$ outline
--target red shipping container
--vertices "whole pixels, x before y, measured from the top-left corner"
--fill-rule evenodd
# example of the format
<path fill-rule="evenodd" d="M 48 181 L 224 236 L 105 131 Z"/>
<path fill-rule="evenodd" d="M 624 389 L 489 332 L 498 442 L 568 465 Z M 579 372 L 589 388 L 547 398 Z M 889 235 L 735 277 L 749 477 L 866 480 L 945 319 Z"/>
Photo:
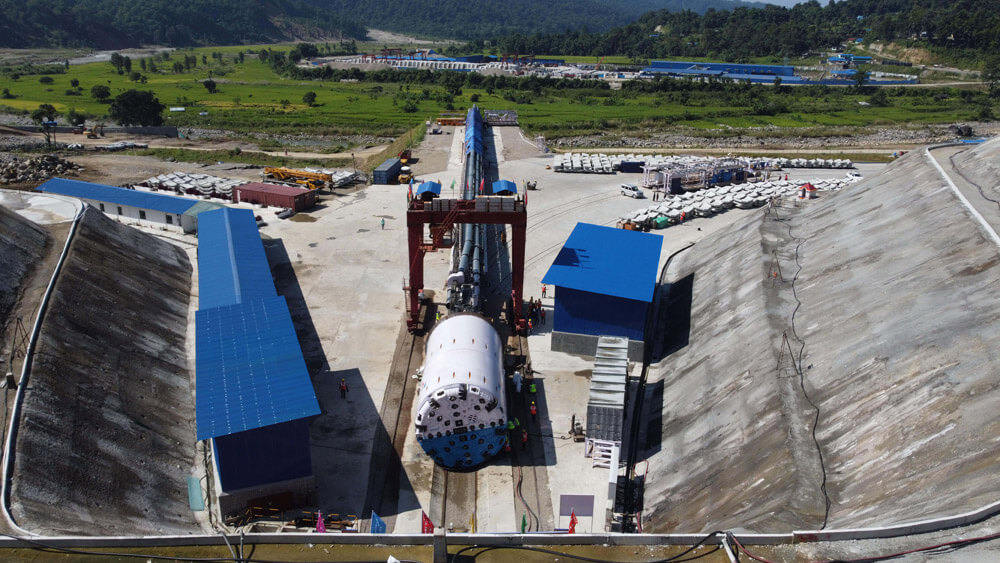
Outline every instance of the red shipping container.
<path fill-rule="evenodd" d="M 261 183 L 256 182 L 242 185 L 234 188 L 235 202 L 244 202 L 256 204 L 261 204 L 271 207 L 291 208 L 297 212 L 311 209 L 316 203 L 316 195 L 315 191 L 292 186 Z"/>

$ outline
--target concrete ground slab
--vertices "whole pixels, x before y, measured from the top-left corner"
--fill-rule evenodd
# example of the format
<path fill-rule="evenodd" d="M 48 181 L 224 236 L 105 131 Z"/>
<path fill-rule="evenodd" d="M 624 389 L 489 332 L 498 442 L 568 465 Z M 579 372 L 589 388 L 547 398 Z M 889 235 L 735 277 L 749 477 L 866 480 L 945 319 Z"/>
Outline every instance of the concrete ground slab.
<path fill-rule="evenodd" d="M 34 223 L 45 225 L 68 222 L 73 220 L 82 205 L 78 199 L 52 194 L 43 195 L 38 193 L 0 189 L 0 206 L 14 211 Z"/>

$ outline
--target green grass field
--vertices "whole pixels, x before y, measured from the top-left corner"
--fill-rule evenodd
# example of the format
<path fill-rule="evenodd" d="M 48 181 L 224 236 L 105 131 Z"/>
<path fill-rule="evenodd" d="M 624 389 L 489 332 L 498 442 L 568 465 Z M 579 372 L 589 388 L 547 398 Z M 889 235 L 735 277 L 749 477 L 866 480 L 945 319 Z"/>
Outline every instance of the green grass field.
<path fill-rule="evenodd" d="M 186 106 L 185 112 L 164 112 L 166 124 L 186 128 L 226 129 L 236 132 L 300 133 L 337 135 L 364 134 L 395 136 L 448 109 L 441 100 L 445 90 L 437 85 L 353 83 L 294 80 L 278 76 L 265 64 L 249 54 L 241 64 L 234 60 L 239 52 L 261 47 L 217 47 L 174 51 L 168 59 L 153 58 L 159 72 L 142 72 L 138 59 L 132 61 L 132 69 L 146 76 L 147 84 L 133 82 L 105 62 L 70 66 L 64 74 L 50 74 L 51 83 L 41 84 L 39 75 L 25 74 L 13 81 L 9 73 L 0 76 L 13 98 L 0 101 L 14 111 L 30 111 L 48 102 L 64 113 L 71 109 L 105 120 L 108 105 L 93 98 L 89 90 L 98 83 L 110 87 L 112 97 L 129 89 L 152 90 L 166 107 Z M 887 107 L 861 106 L 870 96 L 843 87 L 806 95 L 795 89 L 788 95 L 766 94 L 782 101 L 785 110 L 775 115 L 755 115 L 749 104 L 725 105 L 718 92 L 690 92 L 680 104 L 676 92 L 640 94 L 609 90 L 559 90 L 547 88 L 516 103 L 504 98 L 505 92 L 465 88 L 452 102 L 456 110 L 472 106 L 471 96 L 478 95 L 479 107 L 517 109 L 522 125 L 531 132 L 553 137 L 611 131 L 620 132 L 667 129 L 678 126 L 716 136 L 745 134 L 749 130 L 770 126 L 800 130 L 846 126 L 890 126 L 917 123 L 946 123 L 974 118 L 978 108 L 954 94 L 890 97 Z M 199 65 L 188 72 L 173 73 L 173 64 L 188 55 L 196 56 Z M 316 93 L 316 103 L 310 108 L 301 99 L 308 90 Z M 417 111 L 403 112 L 403 101 L 417 98 Z M 210 94 L 201 82 L 210 77 L 217 83 L 217 91 Z M 292 46 L 269 46 L 273 50 L 288 50 Z M 621 62 L 625 57 L 608 58 L 606 62 Z M 212 53 L 223 53 L 222 60 L 212 58 Z M 71 86 L 72 79 L 79 80 L 79 89 Z"/>

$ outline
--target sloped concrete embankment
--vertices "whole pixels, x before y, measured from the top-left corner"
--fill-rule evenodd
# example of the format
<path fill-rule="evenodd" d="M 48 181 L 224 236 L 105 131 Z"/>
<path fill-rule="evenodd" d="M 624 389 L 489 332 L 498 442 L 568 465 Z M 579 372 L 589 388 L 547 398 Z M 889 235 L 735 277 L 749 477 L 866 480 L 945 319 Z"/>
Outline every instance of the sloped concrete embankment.
<path fill-rule="evenodd" d="M 42 534 L 124 535 L 191 532 L 199 530 L 187 505 L 186 481 L 195 457 L 194 409 L 184 345 L 192 265 L 180 249 L 136 230 L 118 224 L 94 209 L 87 209 L 49 303 L 25 397 L 17 440 L 12 492 L 12 514 L 21 527 Z"/>
<path fill-rule="evenodd" d="M 4 333 L 4 328 L 9 321 L 8 317 L 16 303 L 23 283 L 31 270 L 45 254 L 50 238 L 43 228 L 11 211 L 0 206 L 0 334 Z M 0 349 L 4 349 L 5 342 Z"/>
<path fill-rule="evenodd" d="M 783 529 L 819 527 L 824 513 L 815 450 L 803 432 L 802 408 L 791 379 L 777 368 L 782 342 L 774 317 L 787 308 L 768 280 L 770 253 L 764 246 L 777 244 L 774 233 L 766 232 L 763 212 L 734 225 L 678 256 L 672 266 L 673 291 L 664 313 L 669 328 L 659 336 L 659 344 L 676 350 L 650 369 L 648 389 L 662 388 L 662 443 L 649 443 L 649 478 L 645 495 L 644 532 L 690 532 L 740 528 Z M 690 301 L 690 324 L 680 321 Z"/>
<path fill-rule="evenodd" d="M 803 305 L 796 323 L 806 344 L 803 364 L 812 366 L 806 376 L 821 410 L 818 436 L 827 455 L 831 500 L 830 527 L 878 526 L 960 513 L 1000 499 L 994 481 L 1000 465 L 996 437 L 1000 432 L 1000 382 L 995 375 L 1000 367 L 1000 303 L 997 298 L 1000 253 L 920 153 L 911 153 L 875 178 L 835 196 L 795 218 L 794 231 L 804 238 L 801 275 L 797 283 Z"/>
<path fill-rule="evenodd" d="M 964 176 L 967 180 L 982 188 L 984 197 L 1000 202 L 1000 163 L 1000 144 L 994 141 L 978 145 L 974 145 L 954 155 L 952 159 L 960 174 Z"/>
<path fill-rule="evenodd" d="M 865 182 L 807 205 L 778 209 L 778 220 L 758 214 L 696 245 L 671 268 L 673 281 L 690 283 L 690 330 L 662 336 L 681 347 L 650 370 L 650 384 L 663 381 L 662 444 L 651 444 L 644 530 L 661 532 L 730 529 L 772 532 L 822 528 L 825 514 L 824 477 L 830 502 L 827 528 L 889 525 L 960 513 L 997 500 L 993 479 L 1000 467 L 1000 448 L 994 447 L 1000 424 L 996 350 L 1000 342 L 1000 308 L 996 300 L 999 253 L 919 153 L 912 153 Z M 810 436 L 816 422 L 816 443 Z"/>

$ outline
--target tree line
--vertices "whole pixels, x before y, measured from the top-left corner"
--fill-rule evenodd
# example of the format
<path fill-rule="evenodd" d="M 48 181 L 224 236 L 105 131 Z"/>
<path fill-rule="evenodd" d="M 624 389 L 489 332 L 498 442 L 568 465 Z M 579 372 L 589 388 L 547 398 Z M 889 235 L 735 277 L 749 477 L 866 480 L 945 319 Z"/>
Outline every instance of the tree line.
<path fill-rule="evenodd" d="M 298 0 L 33 0 L 0 0 L 0 47 L 18 48 L 65 47 L 87 47 L 114 49 L 147 45 L 186 46 L 261 43 L 295 39 L 287 29 L 324 38 L 363 38 L 368 31 L 357 21 Z"/>
<path fill-rule="evenodd" d="M 677 57 L 707 57 L 742 63 L 753 57 L 799 57 L 813 50 L 826 50 L 850 39 L 890 41 L 914 40 L 943 49 L 972 51 L 980 55 L 995 52 L 1000 46 L 1000 14 L 992 3 L 969 0 L 845 0 L 822 5 L 814 0 L 790 8 L 768 5 L 762 8 L 742 7 L 731 10 L 712 10 L 699 14 L 689 10 L 676 12 L 663 10 L 647 13 L 634 22 L 601 33 L 579 30 L 545 34 L 516 32 L 495 37 L 490 42 L 498 52 L 595 56 L 625 55 L 638 59 Z M 470 42 L 466 50 L 484 49 L 482 42 Z"/>

